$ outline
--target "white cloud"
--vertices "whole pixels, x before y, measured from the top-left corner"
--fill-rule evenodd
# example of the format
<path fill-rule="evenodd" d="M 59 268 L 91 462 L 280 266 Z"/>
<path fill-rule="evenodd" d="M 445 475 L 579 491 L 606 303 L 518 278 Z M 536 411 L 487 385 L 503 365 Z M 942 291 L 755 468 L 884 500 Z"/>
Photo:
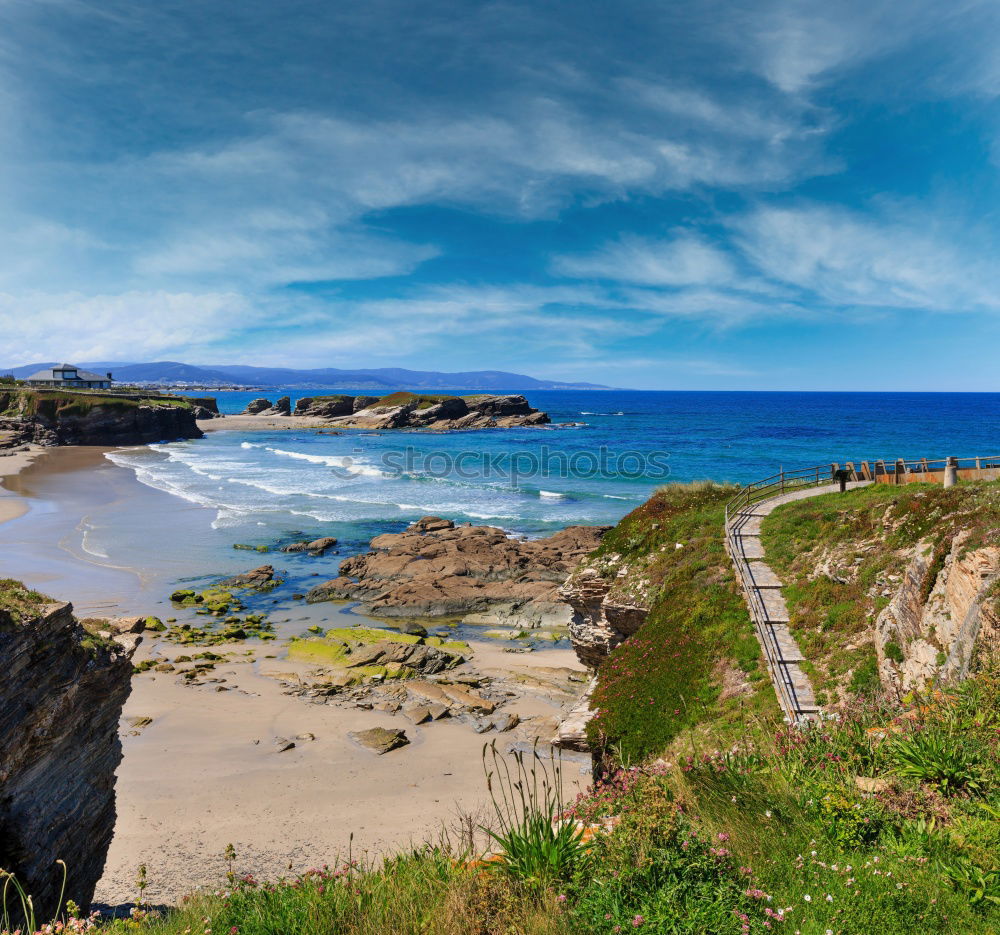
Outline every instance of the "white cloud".
<path fill-rule="evenodd" d="M 824 304 L 834 307 L 858 306 L 921 309 L 940 311 L 1000 311 L 1000 271 L 988 241 L 979 243 L 957 220 L 948 225 L 939 214 L 910 210 L 864 213 L 828 206 L 809 204 L 792 207 L 764 207 L 732 221 L 738 246 L 763 275 L 817 297 Z"/>
<path fill-rule="evenodd" d="M 545 355 L 570 357 L 593 354 L 595 346 L 649 332 L 657 326 L 651 321 L 622 322 L 603 313 L 616 303 L 602 291 L 584 287 L 481 287 L 454 285 L 413 290 L 409 296 L 390 299 L 328 302 L 304 295 L 264 297 L 234 293 L 202 293 L 136 292 L 87 296 L 76 293 L 12 295 L 0 292 L 0 325 L 6 338 L 4 366 L 55 358 L 139 360 L 183 357 L 186 361 L 245 362 L 253 358 L 280 366 L 345 366 L 396 363 L 418 354 L 440 357 L 439 369 L 505 367 L 505 359 Z M 454 362 L 464 353 L 465 364 Z"/>
<path fill-rule="evenodd" d="M 625 237 L 590 254 L 557 256 L 553 264 L 554 271 L 562 275 L 578 278 L 595 278 L 647 285 L 663 286 L 724 285 L 734 282 L 738 276 L 727 254 L 696 235 L 680 233 L 673 239 L 658 241 L 633 237 Z"/>

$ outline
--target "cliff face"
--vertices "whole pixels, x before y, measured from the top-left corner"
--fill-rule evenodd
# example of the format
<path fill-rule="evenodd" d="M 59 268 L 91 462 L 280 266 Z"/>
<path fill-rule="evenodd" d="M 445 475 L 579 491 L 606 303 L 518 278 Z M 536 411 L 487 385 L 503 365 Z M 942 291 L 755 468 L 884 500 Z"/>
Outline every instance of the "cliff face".
<path fill-rule="evenodd" d="M 122 757 L 118 726 L 122 707 L 131 689 L 131 657 L 139 637 L 119 637 L 120 642 L 90 636 L 73 617 L 71 604 L 41 602 L 14 610 L 0 602 L 0 780 L 0 867 L 12 871 L 33 899 L 37 917 L 47 920 L 56 911 L 63 871 L 54 861 L 65 860 L 68 873 L 65 897 L 87 907 L 102 872 L 115 824 L 115 771 Z M 0 584 L 8 594 L 20 586 L 9 581 Z M 20 589 L 20 595 L 42 598 Z"/>
<path fill-rule="evenodd" d="M 919 543 L 914 549 L 899 586 L 889 603 L 878 615 L 875 626 L 880 679 L 885 686 L 905 691 L 923 687 L 936 679 L 961 679 L 968 674 L 975 650 L 990 652 L 1000 647 L 1000 614 L 990 589 L 1000 574 L 1000 547 L 992 545 L 968 550 L 969 532 L 961 532 L 955 536 L 938 569 L 935 564 L 935 550 L 931 543 Z"/>
<path fill-rule="evenodd" d="M 618 554 L 612 553 L 582 564 L 559 589 L 559 596 L 571 606 L 573 612 L 570 624 L 571 639 L 578 658 L 587 668 L 595 669 L 619 644 L 639 630 L 645 622 L 650 606 L 650 598 L 643 586 L 644 578 L 641 571 L 622 559 Z"/>
<path fill-rule="evenodd" d="M 196 410 L 188 402 L 167 397 L 119 397 L 80 393 L 19 390 L 0 392 L 0 423 L 13 432 L 16 444 L 31 442 L 46 445 L 130 445 L 185 438 L 201 438 L 203 434 L 196 424 Z"/>

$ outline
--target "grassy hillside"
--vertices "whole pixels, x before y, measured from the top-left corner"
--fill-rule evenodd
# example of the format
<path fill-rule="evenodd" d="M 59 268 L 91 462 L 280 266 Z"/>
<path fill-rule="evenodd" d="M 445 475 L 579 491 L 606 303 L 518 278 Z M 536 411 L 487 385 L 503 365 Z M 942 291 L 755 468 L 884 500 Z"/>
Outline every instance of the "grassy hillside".
<path fill-rule="evenodd" d="M 611 750 L 627 764 L 663 751 L 676 737 L 701 724 L 737 725 L 750 713 L 778 716 L 778 709 L 754 633 L 725 548 L 722 534 L 725 505 L 736 489 L 712 484 L 666 486 L 607 533 L 595 555 L 606 579 L 624 578 L 626 587 L 642 587 L 642 601 L 651 607 L 645 624 L 635 636 L 619 647 L 600 669 L 593 703 L 601 712 L 588 728 L 593 745 Z"/>
<path fill-rule="evenodd" d="M 945 489 L 939 485 L 913 484 L 901 487 L 878 485 L 794 502 L 778 508 L 763 522 L 762 537 L 769 563 L 783 581 L 794 634 L 808 661 L 807 666 L 822 705 L 854 693 L 878 690 L 875 650 L 871 638 L 876 615 L 888 604 L 918 543 L 931 559 L 921 588 L 926 599 L 957 535 L 963 534 L 962 552 L 970 552 L 986 544 L 1000 545 L 1000 482 L 974 482 Z"/>

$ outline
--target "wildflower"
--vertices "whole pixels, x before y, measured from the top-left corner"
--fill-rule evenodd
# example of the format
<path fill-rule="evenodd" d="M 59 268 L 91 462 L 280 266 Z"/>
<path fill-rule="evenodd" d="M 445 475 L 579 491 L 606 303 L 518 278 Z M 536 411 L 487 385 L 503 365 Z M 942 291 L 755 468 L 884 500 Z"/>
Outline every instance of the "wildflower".
<path fill-rule="evenodd" d="M 557 901 L 561 903 L 562 903 L 566 902 L 567 898 L 565 894 L 559 894 L 557 897 Z"/>
<path fill-rule="evenodd" d="M 645 921 L 644 917 L 640 915 L 636 915 L 632 921 L 632 926 L 637 928 L 641 926 Z"/>
<path fill-rule="evenodd" d="M 812 898 L 810 894 L 805 894 L 803 898 L 807 902 L 811 902 Z"/>
<path fill-rule="evenodd" d="M 828 903 L 833 901 L 833 896 L 829 894 L 825 895 L 825 899 Z"/>
<path fill-rule="evenodd" d="M 730 835 L 725 832 L 719 832 L 717 836 L 719 841 L 727 841 L 730 839 Z"/>

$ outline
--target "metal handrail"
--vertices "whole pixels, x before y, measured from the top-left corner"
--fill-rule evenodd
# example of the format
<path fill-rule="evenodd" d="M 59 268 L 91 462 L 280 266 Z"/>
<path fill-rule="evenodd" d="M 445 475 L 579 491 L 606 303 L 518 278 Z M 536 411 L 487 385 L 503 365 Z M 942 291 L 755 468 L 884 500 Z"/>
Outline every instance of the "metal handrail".
<path fill-rule="evenodd" d="M 752 516 L 752 506 L 787 493 L 833 483 L 841 479 L 852 481 L 875 481 L 878 476 L 896 475 L 900 470 L 913 474 L 935 473 L 950 466 L 961 469 L 964 461 L 969 469 L 1000 469 L 1000 456 L 984 456 L 885 460 L 875 459 L 859 461 L 860 470 L 850 461 L 842 470 L 837 463 L 779 472 L 747 484 L 727 503 L 725 510 L 726 539 L 742 587 L 747 596 L 751 617 L 782 706 L 791 717 L 799 717 L 804 710 L 798 700 L 793 682 L 788 673 L 789 662 L 784 661 L 765 602 L 754 576 L 750 558 L 746 554 L 741 531 Z"/>
<path fill-rule="evenodd" d="M 784 660 L 769 615 L 744 547 L 743 538 L 739 532 L 750 518 L 750 513 L 739 513 L 735 522 L 730 523 L 728 505 L 726 511 L 726 534 L 730 552 L 736 560 L 734 564 L 744 592 L 747 596 L 752 621 L 760 643 L 782 707 L 790 717 L 796 719 L 804 713 L 804 709 L 798 698 L 794 683 L 788 671 L 789 663 Z"/>

